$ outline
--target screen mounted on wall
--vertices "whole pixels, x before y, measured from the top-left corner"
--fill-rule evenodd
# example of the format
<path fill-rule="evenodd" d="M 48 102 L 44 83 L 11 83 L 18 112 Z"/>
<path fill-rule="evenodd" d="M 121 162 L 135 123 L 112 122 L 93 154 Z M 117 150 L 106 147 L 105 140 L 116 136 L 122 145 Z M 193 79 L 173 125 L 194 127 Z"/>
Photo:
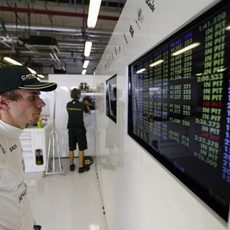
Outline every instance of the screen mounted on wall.
<path fill-rule="evenodd" d="M 117 105 L 117 75 L 113 75 L 112 77 L 107 80 L 106 81 L 106 115 L 110 118 L 116 123 Z"/>
<path fill-rule="evenodd" d="M 158 160 L 227 222 L 229 213 L 230 177 L 230 52 L 230 1 L 222 1 L 157 46 L 129 65 L 128 134 L 147 150 L 150 154 Z"/>

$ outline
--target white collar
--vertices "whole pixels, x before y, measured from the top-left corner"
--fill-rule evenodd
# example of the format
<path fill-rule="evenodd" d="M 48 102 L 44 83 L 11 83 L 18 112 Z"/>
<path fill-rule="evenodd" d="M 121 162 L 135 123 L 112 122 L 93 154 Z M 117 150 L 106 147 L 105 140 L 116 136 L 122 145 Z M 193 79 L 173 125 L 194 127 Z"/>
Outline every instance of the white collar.
<path fill-rule="evenodd" d="M 12 138 L 18 138 L 21 134 L 23 131 L 23 129 L 18 128 L 7 123 L 1 120 L 0 121 L 0 128 L 1 132 L 0 133 L 4 133 L 3 134 L 8 136 Z"/>

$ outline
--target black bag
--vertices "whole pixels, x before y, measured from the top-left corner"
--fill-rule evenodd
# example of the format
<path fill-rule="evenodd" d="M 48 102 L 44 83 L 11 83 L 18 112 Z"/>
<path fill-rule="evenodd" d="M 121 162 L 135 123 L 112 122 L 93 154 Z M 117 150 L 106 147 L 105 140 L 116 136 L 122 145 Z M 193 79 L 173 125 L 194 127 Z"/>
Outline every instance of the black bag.
<path fill-rule="evenodd" d="M 42 227 L 39 225 L 34 225 L 34 230 L 41 230 Z"/>

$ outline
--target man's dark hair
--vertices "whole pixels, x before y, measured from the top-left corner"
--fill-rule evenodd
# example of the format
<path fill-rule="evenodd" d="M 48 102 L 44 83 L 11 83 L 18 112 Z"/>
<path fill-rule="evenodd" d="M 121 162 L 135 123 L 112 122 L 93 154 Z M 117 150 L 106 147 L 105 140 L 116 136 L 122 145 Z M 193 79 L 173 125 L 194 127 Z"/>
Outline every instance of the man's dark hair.
<path fill-rule="evenodd" d="M 0 96 L 2 96 L 6 98 L 11 101 L 16 101 L 20 99 L 21 97 L 22 96 L 18 93 L 18 89 L 13 89 L 15 90 L 11 90 L 6 92 L 0 93 Z"/>
<path fill-rule="evenodd" d="M 75 88 L 71 90 L 71 98 L 75 100 L 79 100 L 81 96 L 81 91 L 79 89 Z"/>

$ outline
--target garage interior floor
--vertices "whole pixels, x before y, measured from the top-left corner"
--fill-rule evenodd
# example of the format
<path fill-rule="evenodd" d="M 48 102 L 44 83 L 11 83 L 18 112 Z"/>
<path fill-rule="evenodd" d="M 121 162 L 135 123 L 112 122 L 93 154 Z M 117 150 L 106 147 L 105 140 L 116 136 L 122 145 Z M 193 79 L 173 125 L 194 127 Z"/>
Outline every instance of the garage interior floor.
<path fill-rule="evenodd" d="M 100 190 L 96 172 L 95 165 L 92 163 L 90 171 L 79 174 L 77 169 L 73 172 L 69 171 L 68 159 L 62 160 L 63 167 L 66 173 L 65 175 L 60 174 L 52 175 L 47 175 L 44 177 L 42 173 L 26 173 L 26 179 L 28 186 L 28 191 L 32 209 L 36 223 L 42 226 L 42 230 L 108 230 L 104 214 L 103 213 L 103 208 Z M 76 166 L 79 161 L 75 158 Z"/>

